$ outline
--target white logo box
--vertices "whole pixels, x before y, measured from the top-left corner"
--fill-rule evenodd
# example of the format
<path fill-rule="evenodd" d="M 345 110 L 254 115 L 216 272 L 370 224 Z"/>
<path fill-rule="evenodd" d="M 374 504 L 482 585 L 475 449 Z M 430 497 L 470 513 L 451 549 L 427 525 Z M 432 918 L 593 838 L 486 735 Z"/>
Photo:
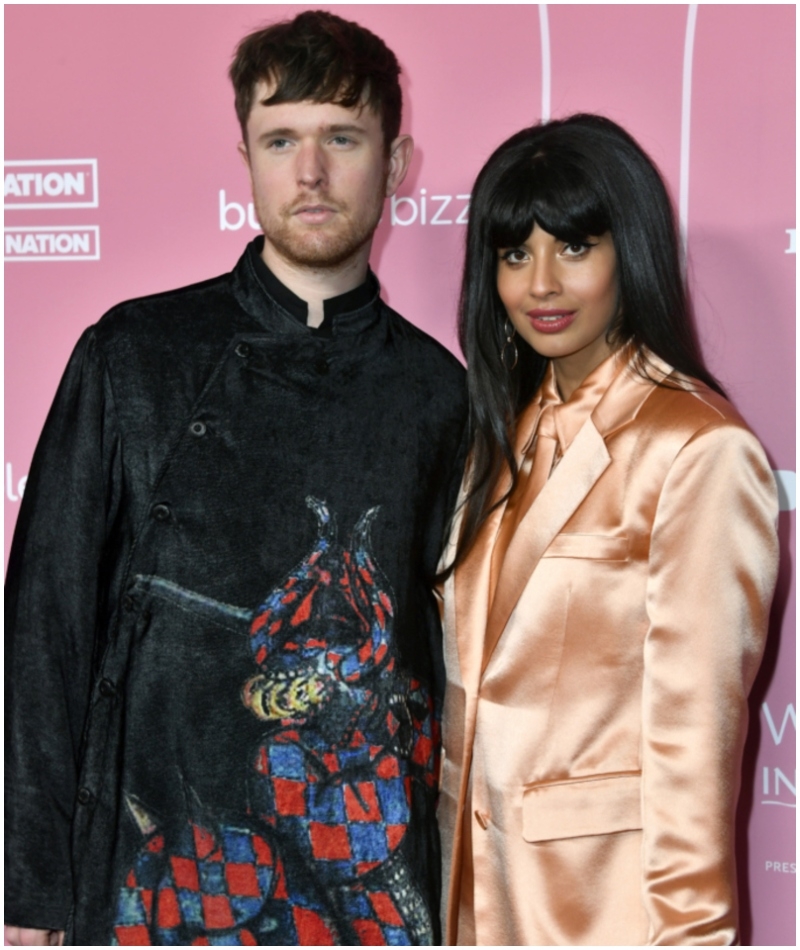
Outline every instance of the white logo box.
<path fill-rule="evenodd" d="M 98 159 L 64 159 L 55 160 L 4 161 L 4 208 L 8 210 L 82 208 L 97 208 L 99 203 L 98 180 Z"/>
<path fill-rule="evenodd" d="M 99 225 L 85 225 L 81 226 L 4 227 L 4 261 L 83 261 L 100 259 L 100 242 Z"/>

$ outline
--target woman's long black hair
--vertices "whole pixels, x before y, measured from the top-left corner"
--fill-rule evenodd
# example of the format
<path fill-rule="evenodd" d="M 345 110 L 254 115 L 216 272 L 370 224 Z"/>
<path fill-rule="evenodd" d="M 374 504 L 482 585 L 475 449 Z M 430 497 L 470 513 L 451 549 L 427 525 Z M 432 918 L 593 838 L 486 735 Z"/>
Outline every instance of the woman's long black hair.
<path fill-rule="evenodd" d="M 610 232 L 615 246 L 620 315 L 610 332 L 609 343 L 614 347 L 631 340 L 638 352 L 640 372 L 647 373 L 645 349 L 657 355 L 680 372 L 701 381 L 720 394 L 724 391 L 704 366 L 694 332 L 691 312 L 680 264 L 679 242 L 674 212 L 661 175 L 650 158 L 624 129 L 602 115 L 579 114 L 527 128 L 512 136 L 493 153 L 479 174 L 472 195 L 459 313 L 459 341 L 467 361 L 470 404 L 470 481 L 455 560 L 442 577 L 464 560 L 488 514 L 512 492 L 518 473 L 513 451 L 516 420 L 542 382 L 548 361 L 522 342 L 516 367 L 509 371 L 500 356 L 505 340 L 504 326 L 507 315 L 497 291 L 498 248 L 516 247 L 525 242 L 536 224 L 560 240 L 577 243 Z M 491 504 L 499 478 L 508 468 L 512 485 L 500 501 Z"/>

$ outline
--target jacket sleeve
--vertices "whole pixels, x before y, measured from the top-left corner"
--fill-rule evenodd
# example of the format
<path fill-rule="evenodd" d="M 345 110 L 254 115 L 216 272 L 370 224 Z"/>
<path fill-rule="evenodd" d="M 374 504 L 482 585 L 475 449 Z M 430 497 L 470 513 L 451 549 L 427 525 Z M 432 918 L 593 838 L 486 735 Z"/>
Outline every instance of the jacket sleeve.
<path fill-rule="evenodd" d="M 115 520 L 120 488 L 120 451 L 112 398 L 104 362 L 91 329 L 79 341 L 62 380 L 35 453 L 19 515 L 9 561 L 6 591 L 6 757 L 5 772 L 6 828 L 5 921 L 13 925 L 64 930 L 72 900 L 70 830 L 76 798 L 81 739 L 89 701 L 102 589 L 103 557 L 111 524 Z"/>
<path fill-rule="evenodd" d="M 775 482 L 760 445 L 750 432 L 737 425 L 721 423 L 702 429 L 685 444 L 673 463 L 663 487 L 652 532 L 647 602 L 649 625 L 644 654 L 642 784 L 644 901 L 650 924 L 649 945 L 722 945 L 738 943 L 734 823 L 747 718 L 747 699 L 763 650 L 777 571 L 778 551 L 776 531 L 777 503 Z"/>

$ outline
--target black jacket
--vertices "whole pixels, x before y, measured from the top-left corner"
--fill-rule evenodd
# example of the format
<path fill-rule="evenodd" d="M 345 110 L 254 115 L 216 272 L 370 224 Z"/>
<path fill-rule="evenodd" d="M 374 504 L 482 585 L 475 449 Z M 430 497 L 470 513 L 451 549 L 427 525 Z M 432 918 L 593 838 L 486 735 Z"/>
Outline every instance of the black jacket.
<path fill-rule="evenodd" d="M 181 290 L 121 304 L 83 334 L 65 373 L 32 464 L 9 563 L 6 604 L 6 921 L 17 925 L 68 929 L 67 941 L 82 944 L 173 942 L 317 943 L 428 942 L 438 937 L 438 847 L 433 816 L 442 666 L 438 614 L 429 587 L 458 477 L 466 404 L 462 368 L 446 350 L 384 305 L 373 277 L 357 308 L 326 317 L 326 332 L 312 332 L 270 294 L 254 241 L 231 274 Z"/>

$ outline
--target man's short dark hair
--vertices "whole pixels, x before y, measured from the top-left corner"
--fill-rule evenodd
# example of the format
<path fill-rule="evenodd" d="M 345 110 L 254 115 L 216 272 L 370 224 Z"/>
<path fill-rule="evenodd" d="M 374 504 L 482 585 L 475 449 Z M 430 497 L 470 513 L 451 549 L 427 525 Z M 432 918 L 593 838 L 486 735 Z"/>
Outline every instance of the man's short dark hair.
<path fill-rule="evenodd" d="M 324 11 L 307 11 L 288 21 L 284 21 L 248 35 L 239 44 L 229 74 L 235 90 L 235 106 L 245 143 L 247 121 L 252 109 L 256 84 L 263 79 L 277 86 L 267 104 L 304 101 L 331 102 L 350 109 L 362 104 L 371 108 L 381 119 L 386 149 L 399 133 L 402 108 L 402 95 L 399 84 L 400 67 L 394 54 L 378 36 L 357 24 Z"/>

